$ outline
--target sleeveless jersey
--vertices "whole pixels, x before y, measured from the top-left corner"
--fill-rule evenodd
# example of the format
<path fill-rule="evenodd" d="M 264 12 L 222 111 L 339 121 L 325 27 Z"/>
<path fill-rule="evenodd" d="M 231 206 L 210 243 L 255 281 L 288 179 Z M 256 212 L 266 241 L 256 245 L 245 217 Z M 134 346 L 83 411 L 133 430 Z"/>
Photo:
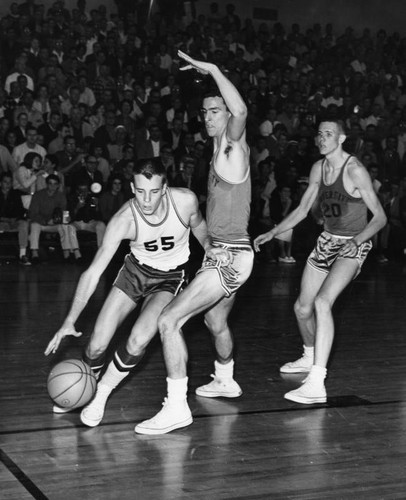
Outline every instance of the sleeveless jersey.
<path fill-rule="evenodd" d="M 250 213 L 251 191 L 251 185 L 250 174 L 249 170 L 246 177 L 241 183 L 235 184 L 229 183 L 217 174 L 214 169 L 213 162 L 211 162 L 208 179 L 208 193 L 206 213 L 208 232 L 212 238 L 227 242 L 232 242 L 238 240 L 249 240 L 248 229 L 248 225 Z"/>
<path fill-rule="evenodd" d="M 367 224 L 367 207 L 364 201 L 360 198 L 353 197 L 345 189 L 343 182 L 344 171 L 350 157 L 348 157 L 340 171 L 338 177 L 331 185 L 327 185 L 324 180 L 324 170 L 325 160 L 323 160 L 321 171 L 321 181 L 318 196 L 319 205 L 323 216 L 324 224 L 324 229 L 331 234 L 339 236 L 353 236 L 361 232 Z"/>
<path fill-rule="evenodd" d="M 190 227 L 181 218 L 174 202 L 170 188 L 167 188 L 166 192 L 167 208 L 166 214 L 160 222 L 155 224 L 148 221 L 134 200 L 130 200 L 130 206 L 132 210 L 136 228 L 136 239 L 130 242 L 130 249 L 135 258 L 141 263 L 162 271 L 168 271 L 186 263 L 190 254 L 189 247 L 189 239 Z"/>

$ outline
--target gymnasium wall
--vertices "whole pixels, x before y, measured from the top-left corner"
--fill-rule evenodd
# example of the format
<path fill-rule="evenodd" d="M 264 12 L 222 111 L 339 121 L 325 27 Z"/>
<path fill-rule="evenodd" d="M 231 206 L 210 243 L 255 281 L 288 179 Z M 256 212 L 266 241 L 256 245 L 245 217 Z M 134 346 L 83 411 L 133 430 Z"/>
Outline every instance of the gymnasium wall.
<path fill-rule="evenodd" d="M 324 24 L 331 22 L 338 34 L 348 26 L 352 26 L 358 34 L 367 26 L 373 31 L 383 28 L 390 32 L 399 31 L 402 36 L 406 35 L 405 21 L 406 17 L 406 0 L 256 0 L 235 0 L 230 2 L 235 4 L 237 12 L 243 20 L 248 17 L 253 19 L 256 25 L 264 20 L 262 16 L 267 15 L 272 18 L 268 21 L 271 25 L 279 20 L 288 30 L 293 22 L 298 22 L 303 30 L 317 22 Z M 95 8 L 102 3 L 106 6 L 109 12 L 116 12 L 116 6 L 114 0 L 87 0 L 87 9 Z M 209 13 L 209 5 L 214 0 L 190 0 L 195 2 L 196 12 L 205 14 Z M 0 17 L 9 12 L 9 6 L 12 0 L 0 0 Z M 228 0 L 217 0 L 221 12 L 224 12 Z M 76 6 L 76 0 L 65 0 L 66 7 L 70 9 Z M 36 3 L 43 3 L 47 8 L 52 5 L 54 0 L 37 0 Z M 23 0 L 16 0 L 21 4 Z M 173 0 L 165 0 L 169 3 Z M 254 17 L 256 13 L 260 17 Z M 190 4 L 189 0 L 184 2 Z"/>
<path fill-rule="evenodd" d="M 293 22 L 298 22 L 303 30 L 318 22 L 323 25 L 331 21 L 337 33 L 341 32 L 348 26 L 352 26 L 358 34 L 367 27 L 374 31 L 384 27 L 388 32 L 399 31 L 402 36 L 406 36 L 406 28 L 405 24 L 406 14 L 406 2 L 402 0 L 269 0 L 234 0 L 237 12 L 243 20 L 250 16 L 256 24 L 262 20 L 252 17 L 254 13 L 262 10 L 271 14 L 276 14 L 276 21 L 281 22 L 288 30 Z M 211 0 L 197 0 L 196 7 L 203 13 L 208 13 Z M 224 0 L 217 2 L 223 11 L 228 1 Z M 273 24 L 275 20 L 268 21 Z"/>

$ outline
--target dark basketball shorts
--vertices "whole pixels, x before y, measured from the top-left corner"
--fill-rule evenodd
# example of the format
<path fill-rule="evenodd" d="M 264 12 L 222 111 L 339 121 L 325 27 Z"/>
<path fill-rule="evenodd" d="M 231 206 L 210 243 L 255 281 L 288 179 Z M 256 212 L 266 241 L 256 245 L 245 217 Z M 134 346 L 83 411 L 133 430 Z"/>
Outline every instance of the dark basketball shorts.
<path fill-rule="evenodd" d="M 348 257 L 343 257 L 339 255 L 340 250 L 349 238 L 349 237 L 336 236 L 325 231 L 320 234 L 317 240 L 315 247 L 308 257 L 307 262 L 311 267 L 319 271 L 328 274 L 334 263 L 337 259 L 348 259 Z M 357 253 L 353 258 L 357 260 L 359 268 L 358 275 L 368 254 L 372 247 L 371 241 L 367 241 L 359 245 Z"/>
<path fill-rule="evenodd" d="M 225 292 L 227 297 L 231 296 L 247 280 L 251 273 L 253 265 L 254 255 L 251 245 L 248 241 L 239 241 L 231 243 L 216 240 L 212 242 L 212 246 L 227 249 L 231 256 L 230 260 L 226 263 L 211 259 L 205 255 L 201 267 L 196 274 L 199 274 L 210 270 L 215 270 L 220 278 L 221 285 Z"/>
<path fill-rule="evenodd" d="M 186 283 L 186 279 L 184 266 L 180 266 L 173 270 L 167 271 L 163 271 L 141 264 L 131 252 L 125 257 L 125 261 L 116 278 L 113 285 L 122 291 L 135 302 L 137 302 L 148 295 L 164 291 L 177 295 L 182 288 Z"/>

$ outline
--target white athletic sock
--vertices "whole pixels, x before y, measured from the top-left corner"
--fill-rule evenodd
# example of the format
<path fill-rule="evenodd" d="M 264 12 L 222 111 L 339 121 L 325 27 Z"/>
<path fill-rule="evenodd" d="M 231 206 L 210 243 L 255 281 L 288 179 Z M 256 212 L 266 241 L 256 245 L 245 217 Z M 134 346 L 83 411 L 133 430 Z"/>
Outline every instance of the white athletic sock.
<path fill-rule="evenodd" d="M 309 357 L 313 358 L 314 356 L 314 346 L 309 347 L 305 345 L 303 345 L 304 355 L 304 357 Z"/>
<path fill-rule="evenodd" d="M 19 255 L 20 258 L 24 256 L 26 256 L 26 248 L 20 248 Z"/>
<path fill-rule="evenodd" d="M 324 367 L 313 365 L 311 369 L 307 378 L 307 380 L 312 379 L 312 381 L 317 382 L 315 383 L 323 384 L 327 374 L 327 369 Z"/>
<path fill-rule="evenodd" d="M 166 380 L 167 381 L 168 401 L 186 401 L 186 397 L 188 385 L 188 377 L 180 379 L 172 379 L 168 377 Z"/>
<path fill-rule="evenodd" d="M 112 392 L 117 386 L 129 373 L 129 371 L 121 372 L 117 369 L 113 361 L 111 361 L 108 366 L 106 371 L 102 378 L 98 383 L 96 393 L 94 397 L 84 411 L 89 413 L 89 411 L 98 413 L 103 414 L 106 404 L 107 400 Z"/>
<path fill-rule="evenodd" d="M 107 386 L 112 390 L 118 386 L 120 382 L 126 378 L 130 372 L 128 371 L 122 371 L 118 370 L 114 362 L 112 360 L 108 365 L 107 369 L 99 383 L 100 384 Z"/>
<path fill-rule="evenodd" d="M 215 372 L 215 376 L 222 380 L 228 380 L 233 379 L 234 360 L 233 359 L 228 362 L 229 363 L 223 364 L 219 363 L 216 359 L 214 362 Z"/>

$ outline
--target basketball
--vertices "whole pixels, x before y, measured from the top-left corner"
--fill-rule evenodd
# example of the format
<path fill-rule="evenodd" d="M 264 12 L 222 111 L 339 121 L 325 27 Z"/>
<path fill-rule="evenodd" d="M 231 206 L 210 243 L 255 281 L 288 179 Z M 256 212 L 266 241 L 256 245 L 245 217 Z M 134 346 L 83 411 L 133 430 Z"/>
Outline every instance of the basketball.
<path fill-rule="evenodd" d="M 53 367 L 48 377 L 47 383 L 47 387 L 49 395 L 56 405 L 68 409 L 72 409 L 80 407 L 88 403 L 92 398 L 95 393 L 97 384 L 96 378 L 92 370 L 86 363 L 79 359 L 69 359 L 61 362 Z"/>

